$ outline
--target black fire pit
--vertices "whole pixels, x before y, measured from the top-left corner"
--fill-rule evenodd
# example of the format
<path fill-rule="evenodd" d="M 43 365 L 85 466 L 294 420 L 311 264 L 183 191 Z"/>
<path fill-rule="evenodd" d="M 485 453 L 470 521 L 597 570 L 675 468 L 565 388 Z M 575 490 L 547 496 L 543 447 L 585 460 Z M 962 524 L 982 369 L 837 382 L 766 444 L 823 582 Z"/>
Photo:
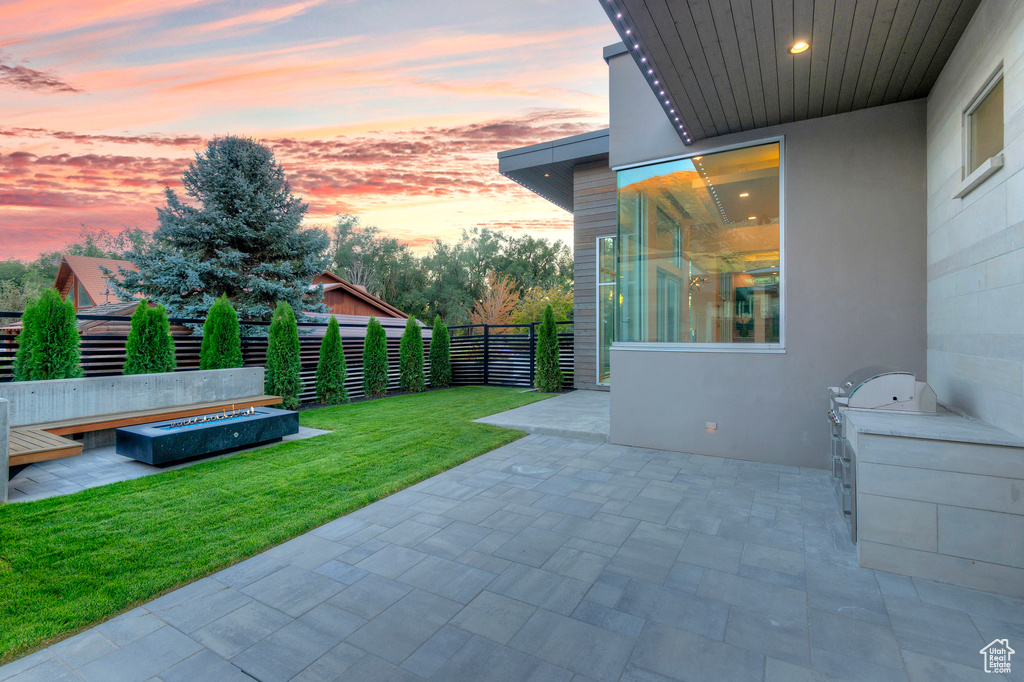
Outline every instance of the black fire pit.
<path fill-rule="evenodd" d="M 214 414 L 126 427 L 116 429 L 116 453 L 153 465 L 163 465 L 186 459 L 281 440 L 284 436 L 298 433 L 298 413 L 266 407 L 255 407 Z"/>

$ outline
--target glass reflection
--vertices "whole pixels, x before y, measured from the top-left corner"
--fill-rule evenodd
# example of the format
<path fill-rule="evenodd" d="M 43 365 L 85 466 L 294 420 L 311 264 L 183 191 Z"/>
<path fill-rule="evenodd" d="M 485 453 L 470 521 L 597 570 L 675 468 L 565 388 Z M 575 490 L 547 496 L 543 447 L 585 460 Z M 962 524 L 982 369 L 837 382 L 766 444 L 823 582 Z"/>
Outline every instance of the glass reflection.
<path fill-rule="evenodd" d="M 618 282 L 620 303 L 617 340 L 707 343 L 779 343 L 780 331 L 779 143 L 772 143 L 626 170 L 618 172 L 619 226 Z"/>

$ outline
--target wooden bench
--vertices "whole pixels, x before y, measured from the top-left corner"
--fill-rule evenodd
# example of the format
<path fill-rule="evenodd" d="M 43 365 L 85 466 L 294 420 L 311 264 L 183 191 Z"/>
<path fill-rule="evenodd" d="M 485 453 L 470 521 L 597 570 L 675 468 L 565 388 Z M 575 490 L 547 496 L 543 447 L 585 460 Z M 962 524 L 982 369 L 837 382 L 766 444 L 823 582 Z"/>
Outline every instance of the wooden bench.
<path fill-rule="evenodd" d="M 103 414 L 64 420 L 10 427 L 10 467 L 78 455 L 82 453 L 82 444 L 64 436 L 111 429 L 128 426 L 216 413 L 221 411 L 279 404 L 282 399 L 278 396 L 264 394 L 225 401 L 215 401 L 123 412 Z"/>

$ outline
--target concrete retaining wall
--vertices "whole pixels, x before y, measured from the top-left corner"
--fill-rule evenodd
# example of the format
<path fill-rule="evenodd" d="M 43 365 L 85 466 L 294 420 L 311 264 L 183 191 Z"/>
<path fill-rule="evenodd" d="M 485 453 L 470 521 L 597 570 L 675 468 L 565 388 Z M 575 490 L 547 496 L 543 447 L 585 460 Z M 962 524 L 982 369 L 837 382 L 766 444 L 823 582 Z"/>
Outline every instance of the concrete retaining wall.
<path fill-rule="evenodd" d="M 210 401 L 227 400 L 264 393 L 264 369 L 260 367 L 179 372 L 171 373 L 6 383 L 0 385 L 0 399 L 9 400 L 9 424 L 13 426 L 68 419 L 125 411 L 156 408 Z"/>
<path fill-rule="evenodd" d="M 7 400 L 0 398 L 0 504 L 7 502 L 8 488 L 9 450 L 9 439 L 8 412 L 9 404 Z"/>

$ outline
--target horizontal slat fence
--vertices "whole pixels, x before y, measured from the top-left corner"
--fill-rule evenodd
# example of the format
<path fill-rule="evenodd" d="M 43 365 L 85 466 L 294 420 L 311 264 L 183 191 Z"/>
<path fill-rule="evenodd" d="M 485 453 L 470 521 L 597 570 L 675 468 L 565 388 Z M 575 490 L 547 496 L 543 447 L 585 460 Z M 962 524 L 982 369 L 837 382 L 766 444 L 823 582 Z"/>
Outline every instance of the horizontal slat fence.
<path fill-rule="evenodd" d="M 485 385 L 531 387 L 535 358 L 538 324 L 528 325 L 474 325 L 450 328 L 453 385 Z M 81 365 L 86 376 L 107 376 L 120 374 L 124 363 L 127 333 L 112 332 L 99 334 L 87 333 L 81 337 Z M 315 401 L 315 374 L 322 336 L 311 334 L 312 328 L 325 327 L 325 323 L 300 323 L 301 376 L 305 387 L 299 398 L 305 402 Z M 362 397 L 362 364 L 363 336 L 352 335 L 352 329 L 364 330 L 360 325 L 341 324 L 342 342 L 348 373 L 345 383 L 351 398 Z M 202 325 L 202 320 L 171 319 L 171 323 L 178 326 L 174 333 L 177 371 L 199 369 L 201 338 L 191 335 L 186 325 Z M 571 322 L 559 323 L 560 363 L 564 376 L 564 389 L 573 386 L 573 336 Z M 0 332 L 0 382 L 11 381 L 17 343 L 15 334 Z M 243 336 L 242 341 L 243 365 L 248 366 L 264 366 L 268 339 L 258 336 Z M 389 390 L 399 390 L 399 337 L 387 339 L 389 366 Z M 79 320 L 124 322 L 126 318 L 81 314 Z M 429 383 L 429 338 L 424 338 L 425 366 Z M 19 318 L 21 313 L 0 312 L 0 317 Z M 268 326 L 266 322 L 242 322 L 246 326 Z"/>
<path fill-rule="evenodd" d="M 449 327 L 451 335 L 451 359 L 454 385 L 490 385 L 520 387 L 532 387 L 536 360 L 537 331 L 539 323 L 515 325 L 472 325 Z M 572 322 L 558 322 L 559 353 L 560 367 L 563 373 L 563 389 L 571 389 L 573 385 L 574 359 L 574 336 Z"/>

